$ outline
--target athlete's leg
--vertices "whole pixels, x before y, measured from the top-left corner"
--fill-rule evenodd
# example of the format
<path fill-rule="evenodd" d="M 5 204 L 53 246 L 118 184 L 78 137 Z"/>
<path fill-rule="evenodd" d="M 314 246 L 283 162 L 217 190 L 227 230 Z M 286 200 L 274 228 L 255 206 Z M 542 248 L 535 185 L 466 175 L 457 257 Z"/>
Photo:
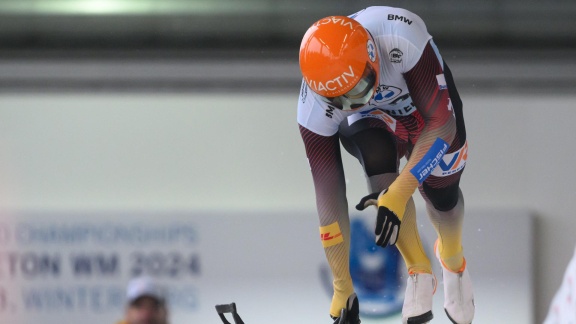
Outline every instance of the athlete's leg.
<path fill-rule="evenodd" d="M 439 238 L 438 247 L 441 258 L 449 268 L 455 271 L 461 268 L 463 263 L 462 240 L 462 228 L 464 213 L 464 199 L 459 186 L 460 178 L 463 172 L 467 157 L 466 131 L 463 116 L 463 105 L 457 90 L 449 67 L 444 63 L 444 73 L 456 121 L 457 129 L 456 135 L 446 156 L 453 159 L 444 167 L 451 166 L 445 170 L 434 170 L 442 174 L 436 173 L 428 177 L 424 183 L 419 188 L 426 202 L 427 212 Z"/>
<path fill-rule="evenodd" d="M 462 229 L 464 214 L 464 198 L 457 182 L 443 188 L 433 188 L 426 182 L 420 187 L 423 196 L 426 202 L 426 209 L 431 222 L 435 229 L 438 236 L 438 241 L 437 248 L 442 260 L 447 267 L 453 271 L 457 272 L 462 267 L 464 260 L 462 244 Z M 456 175 L 459 179 L 460 174 Z"/>
<path fill-rule="evenodd" d="M 426 255 L 422 245 L 417 227 L 416 218 L 416 211 L 414 202 L 411 197 L 406 206 L 406 210 L 400 228 L 399 236 L 396 245 L 404 260 L 409 273 L 432 273 L 431 265 L 430 261 Z M 369 188 L 370 192 L 378 192 L 388 188 L 398 175 L 397 173 L 388 173 L 369 177 Z"/>
<path fill-rule="evenodd" d="M 400 229 L 399 237 L 396 245 L 402 256 L 410 275 L 407 279 L 406 291 L 402 309 L 402 321 L 412 323 L 425 323 L 433 319 L 432 308 L 433 296 L 436 285 L 436 280 L 432 273 L 430 261 L 424 251 L 417 228 L 415 206 L 412 198 L 409 198 Z M 403 156 L 406 149 L 405 145 L 399 144 L 385 128 L 360 128 L 363 124 L 358 124 L 355 128 L 341 129 L 340 133 L 341 141 L 346 150 L 357 158 L 364 168 L 368 183 L 368 192 L 379 192 L 389 187 L 398 175 L 399 157 Z"/>
<path fill-rule="evenodd" d="M 438 238 L 435 248 L 435 253 L 441 264 L 444 290 L 444 308 L 452 323 L 465 324 L 471 323 L 474 317 L 475 309 L 472 283 L 463 253 L 462 242 L 462 226 L 464 214 L 464 202 L 462 193 L 459 189 L 458 183 L 442 188 L 435 188 L 429 185 L 423 184 L 422 188 L 427 204 L 428 214 L 438 234 Z M 460 174 L 454 175 L 459 178 Z"/>
<path fill-rule="evenodd" d="M 420 187 L 420 191 L 426 201 L 426 208 L 431 221 L 438 235 L 438 239 L 435 248 L 436 257 L 440 260 L 443 269 L 444 301 L 444 307 L 447 315 L 453 323 L 463 323 L 468 324 L 473 321 L 475 309 L 472 284 L 463 253 L 462 242 L 462 229 L 464 214 L 464 199 L 459 186 L 460 179 L 463 172 L 467 156 L 466 132 L 465 131 L 462 110 L 462 105 L 452 79 L 450 71 L 446 65 L 444 71 L 451 98 L 457 125 L 457 132 L 449 150 L 443 160 L 449 162 L 440 164 L 424 182 Z"/>
<path fill-rule="evenodd" d="M 402 150 L 390 133 L 384 127 L 374 127 L 374 120 L 361 120 L 352 126 L 344 125 L 340 127 L 340 139 L 345 149 L 359 160 L 364 169 L 367 179 L 369 192 L 379 192 L 387 188 L 395 180 L 398 175 L 399 154 L 404 154 L 397 149 Z M 406 212 L 403 219 L 398 240 L 396 245 L 401 254 L 410 273 L 431 273 L 431 264 L 423 249 L 417 228 L 415 206 L 411 197 L 406 206 Z"/>

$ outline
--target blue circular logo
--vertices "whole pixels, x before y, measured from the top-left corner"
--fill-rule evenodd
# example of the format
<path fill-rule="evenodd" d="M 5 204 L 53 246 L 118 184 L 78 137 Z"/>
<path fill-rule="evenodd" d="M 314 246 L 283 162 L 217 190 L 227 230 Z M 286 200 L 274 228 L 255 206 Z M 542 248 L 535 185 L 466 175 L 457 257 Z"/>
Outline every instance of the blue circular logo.
<path fill-rule="evenodd" d="M 405 283 L 406 279 L 403 275 L 405 268 L 401 255 L 395 246 L 389 246 L 384 249 L 375 244 L 373 232 L 361 217 L 351 217 L 350 269 L 355 291 L 358 297 L 361 315 L 366 317 L 379 318 L 394 315 L 400 312 L 403 306 Z M 332 274 L 326 263 L 321 269 L 322 282 L 328 293 L 332 297 Z"/>

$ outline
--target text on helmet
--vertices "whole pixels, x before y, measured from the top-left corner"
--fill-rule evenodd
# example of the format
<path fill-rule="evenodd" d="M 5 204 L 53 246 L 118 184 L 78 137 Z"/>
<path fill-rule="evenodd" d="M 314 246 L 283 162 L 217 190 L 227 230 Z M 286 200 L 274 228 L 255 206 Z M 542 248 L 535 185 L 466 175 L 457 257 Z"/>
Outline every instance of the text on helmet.
<path fill-rule="evenodd" d="M 337 90 L 336 83 L 339 87 L 343 87 L 343 85 L 351 83 L 350 81 L 355 79 L 355 75 L 351 65 L 349 65 L 349 72 L 343 72 L 342 74 L 331 80 L 326 81 L 326 82 L 311 80 L 307 78 L 307 82 L 313 90 L 318 91 L 333 91 Z M 348 78 L 352 78 L 350 80 Z"/>
<path fill-rule="evenodd" d="M 344 19 L 331 16 L 333 17 L 328 17 L 320 20 L 313 25 L 316 26 L 316 27 L 322 25 L 330 24 L 331 23 L 335 24 L 339 24 L 343 26 L 347 26 L 352 30 L 353 30 L 353 26 L 351 22 L 349 21 L 345 21 Z"/>

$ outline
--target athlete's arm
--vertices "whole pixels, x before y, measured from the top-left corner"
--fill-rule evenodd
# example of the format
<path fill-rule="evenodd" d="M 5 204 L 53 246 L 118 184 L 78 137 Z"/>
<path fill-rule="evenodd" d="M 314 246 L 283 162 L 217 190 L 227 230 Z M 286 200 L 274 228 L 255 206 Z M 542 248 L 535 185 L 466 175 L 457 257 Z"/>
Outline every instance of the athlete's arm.
<path fill-rule="evenodd" d="M 398 177 L 390 187 L 387 193 L 379 198 L 378 205 L 387 207 L 402 219 L 406 203 L 417 187 L 432 171 L 448 148 L 456 133 L 456 122 L 451 105 L 447 87 L 444 77 L 442 65 L 430 42 L 426 46 L 419 60 L 413 68 L 404 74 L 405 79 L 412 98 L 415 105 L 425 121 L 425 126 L 417 141 L 407 164 Z"/>
<path fill-rule="evenodd" d="M 300 132 L 303 140 L 311 171 L 315 188 L 317 209 L 322 227 L 336 222 L 341 216 L 348 217 L 348 211 L 344 173 L 340 151 L 340 145 L 338 135 L 328 136 L 321 136 L 311 131 L 300 125 Z"/>

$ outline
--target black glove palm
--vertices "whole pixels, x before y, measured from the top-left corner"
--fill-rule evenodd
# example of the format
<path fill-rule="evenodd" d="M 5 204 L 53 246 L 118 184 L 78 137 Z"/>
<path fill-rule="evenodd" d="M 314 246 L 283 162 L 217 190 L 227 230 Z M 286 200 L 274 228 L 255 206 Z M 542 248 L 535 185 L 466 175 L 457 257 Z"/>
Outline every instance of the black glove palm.
<path fill-rule="evenodd" d="M 396 214 L 385 206 L 378 206 L 378 198 L 386 193 L 387 189 L 379 193 L 373 193 L 362 198 L 360 202 L 356 205 L 356 209 L 360 211 L 371 205 L 377 206 L 378 210 L 377 215 L 375 232 L 377 245 L 383 247 L 396 244 L 400 228 L 401 221 Z"/>

